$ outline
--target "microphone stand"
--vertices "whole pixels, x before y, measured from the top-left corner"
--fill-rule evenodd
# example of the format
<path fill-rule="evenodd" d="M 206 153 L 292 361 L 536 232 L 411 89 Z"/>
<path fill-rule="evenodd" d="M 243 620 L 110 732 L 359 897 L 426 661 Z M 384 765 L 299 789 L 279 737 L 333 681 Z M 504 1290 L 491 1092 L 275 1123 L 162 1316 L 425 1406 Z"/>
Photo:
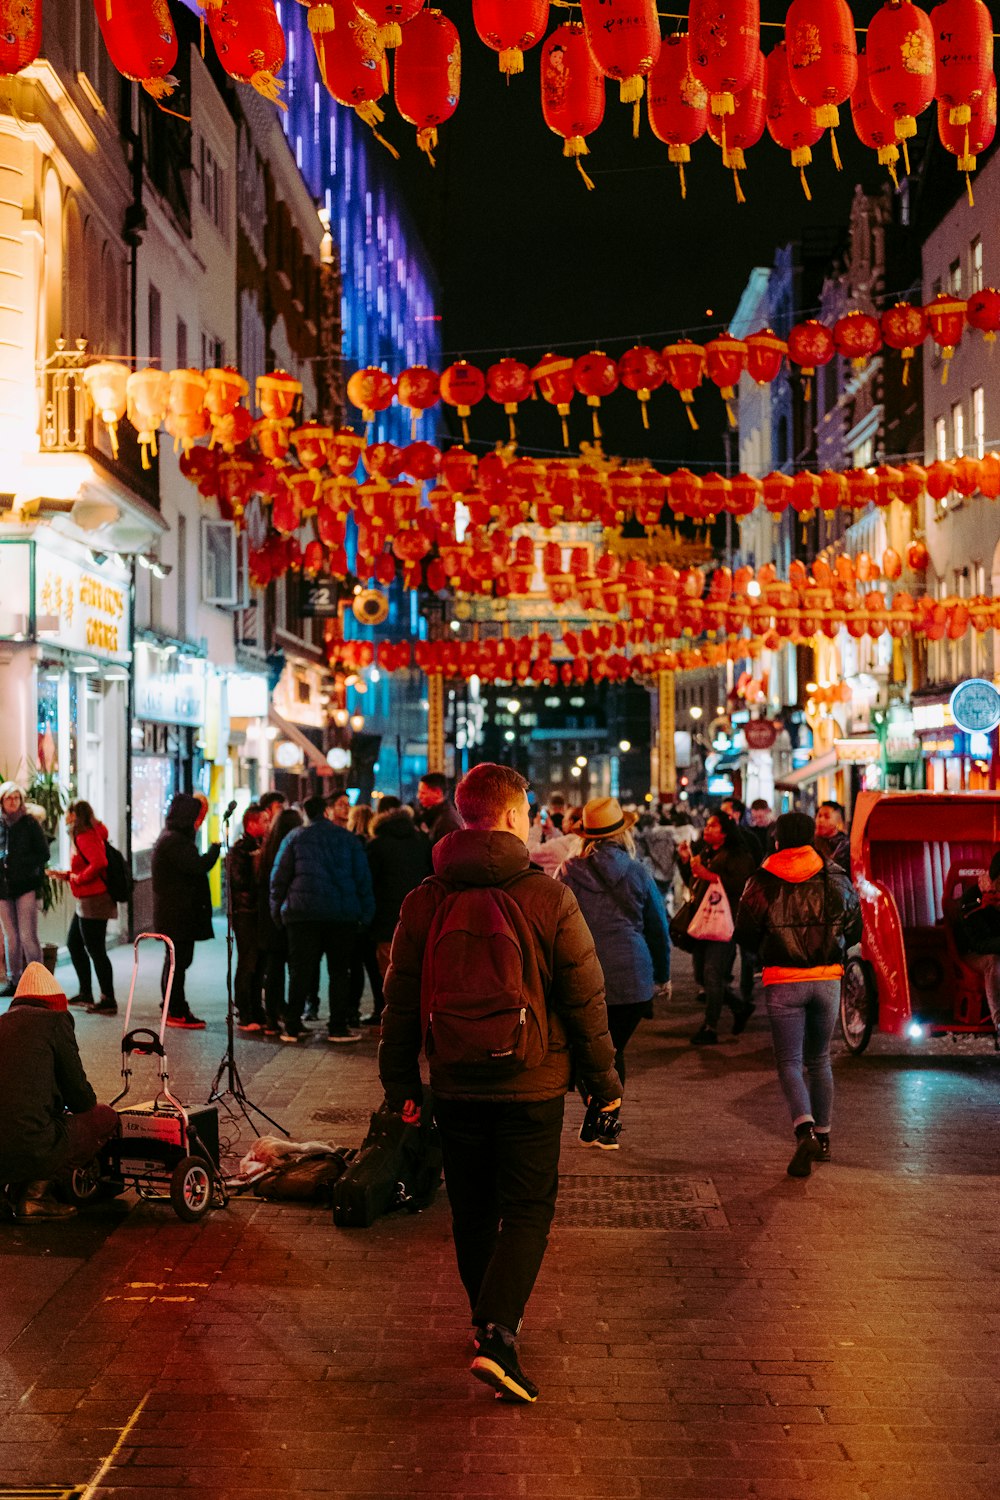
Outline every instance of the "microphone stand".
<path fill-rule="evenodd" d="M 213 1079 L 208 1099 L 208 1104 L 221 1103 L 231 1115 L 234 1104 L 258 1137 L 260 1132 L 251 1112 L 267 1122 L 287 1138 L 290 1133 L 262 1109 L 250 1100 L 245 1092 L 235 1059 L 235 1013 L 233 979 L 233 957 L 234 937 L 231 881 L 229 868 L 230 838 L 229 824 L 232 813 L 229 809 L 223 817 L 223 865 L 226 886 L 227 952 L 226 984 L 227 988 L 227 1047 Z M 224 1076 L 226 1080 L 226 1087 L 219 1089 Z"/>

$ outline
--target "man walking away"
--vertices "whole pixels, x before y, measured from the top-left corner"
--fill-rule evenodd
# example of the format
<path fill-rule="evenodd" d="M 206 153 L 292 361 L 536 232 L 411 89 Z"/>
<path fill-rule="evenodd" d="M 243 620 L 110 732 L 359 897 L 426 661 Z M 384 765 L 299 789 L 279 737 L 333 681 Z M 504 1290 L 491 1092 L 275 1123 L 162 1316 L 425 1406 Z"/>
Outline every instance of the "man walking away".
<path fill-rule="evenodd" d="M 508 1399 L 533 1403 L 539 1392 L 520 1367 L 515 1339 L 543 1258 L 556 1202 L 564 1098 L 573 1075 L 611 1117 L 620 1105 L 621 1085 L 614 1069 L 601 970 L 588 929 L 572 892 L 531 867 L 528 857 L 529 807 L 524 778 L 508 767 L 483 762 L 468 773 L 457 788 L 457 806 L 467 826 L 438 843 L 434 852 L 435 875 L 406 897 L 392 946 L 378 1064 L 387 1102 L 393 1110 L 410 1110 L 421 1096 L 420 1051 L 427 1055 L 443 1152 L 458 1269 L 470 1302 L 477 1351 L 471 1373 Z"/>
<path fill-rule="evenodd" d="M 454 805 L 447 797 L 447 780 L 441 773 L 428 772 L 420 780 L 418 786 L 419 822 L 429 836 L 432 847 L 441 839 L 449 834 L 462 828 L 462 820 Z"/>
<path fill-rule="evenodd" d="M 845 822 L 845 811 L 842 804 L 831 800 L 820 804 L 815 821 L 817 849 L 824 859 L 835 865 L 845 873 L 850 876 L 850 841 Z"/>
<path fill-rule="evenodd" d="M 195 942 L 213 938 L 212 903 L 208 874 L 219 858 L 220 844 L 212 843 L 203 855 L 197 848 L 197 831 L 204 821 L 208 808 L 207 799 L 200 794 L 176 794 L 169 807 L 164 829 L 154 845 L 151 864 L 154 930 L 172 939 L 174 947 L 175 970 L 166 1025 L 185 1029 L 204 1029 L 206 1023 L 191 1012 L 185 995 L 185 977 L 193 959 Z M 161 983 L 162 994 L 166 996 L 169 961 L 165 958 Z"/>
<path fill-rule="evenodd" d="M 324 799 L 316 796 L 304 804 L 309 826 L 291 833 L 281 845 L 270 879 L 270 906 L 272 919 L 286 928 L 289 948 L 289 991 L 286 1024 L 281 1040 L 295 1043 L 308 1034 L 302 1020 L 304 1004 L 316 987 L 321 959 L 326 957 L 329 983 L 328 1042 L 346 1045 L 360 1041 L 359 1033 L 349 1028 L 350 970 L 362 927 L 370 926 L 374 916 L 372 886 L 364 846 L 359 839 L 324 816 Z"/>
<path fill-rule="evenodd" d="M 268 822 L 259 805 L 251 802 L 244 813 L 242 835 L 232 846 L 227 859 L 227 878 L 233 929 L 237 952 L 237 964 L 234 983 L 235 1001 L 240 1029 L 247 1032 L 261 1032 L 264 1023 L 263 990 L 266 950 L 260 939 L 258 911 L 258 887 L 257 864 Z"/>
<path fill-rule="evenodd" d="M 747 882 L 736 916 L 736 939 L 760 954 L 779 1079 L 791 1114 L 797 1145 L 786 1172 L 796 1178 L 810 1176 L 812 1161 L 829 1159 L 833 1093 L 833 1078 L 829 1048 L 838 1012 L 841 977 L 847 948 L 860 939 L 862 923 L 859 900 L 846 874 L 824 860 L 813 846 L 816 825 L 803 813 L 786 813 L 776 823 L 777 850 Z"/>

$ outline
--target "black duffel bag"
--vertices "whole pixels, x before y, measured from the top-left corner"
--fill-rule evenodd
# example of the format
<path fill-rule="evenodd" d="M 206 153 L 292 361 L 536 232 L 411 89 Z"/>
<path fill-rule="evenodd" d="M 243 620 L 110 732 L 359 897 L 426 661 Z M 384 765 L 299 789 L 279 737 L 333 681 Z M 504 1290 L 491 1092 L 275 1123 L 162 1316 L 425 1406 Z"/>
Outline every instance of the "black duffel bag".
<path fill-rule="evenodd" d="M 413 1213 L 427 1207 L 433 1200 L 441 1181 L 442 1155 L 429 1094 L 425 1091 L 420 1124 L 410 1124 L 384 1104 L 372 1116 L 368 1134 L 354 1159 L 333 1185 L 333 1222 L 339 1227 L 370 1227 L 377 1219 L 403 1207 Z"/>

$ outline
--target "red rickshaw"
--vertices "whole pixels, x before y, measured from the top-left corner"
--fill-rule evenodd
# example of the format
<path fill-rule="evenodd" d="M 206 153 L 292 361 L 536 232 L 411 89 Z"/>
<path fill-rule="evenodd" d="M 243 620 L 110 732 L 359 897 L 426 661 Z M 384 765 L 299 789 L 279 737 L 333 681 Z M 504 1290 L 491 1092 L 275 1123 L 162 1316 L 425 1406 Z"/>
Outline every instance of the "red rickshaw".
<path fill-rule="evenodd" d="M 888 1034 L 918 1037 L 948 1033 L 995 1035 L 986 997 L 983 975 L 965 960 L 956 941 L 956 924 L 963 896 L 976 883 L 1000 845 L 1000 791 L 976 792 L 863 792 L 856 801 L 851 834 L 851 874 L 861 902 L 864 924 L 860 951 L 847 962 L 842 986 L 840 1020 L 845 1043 L 852 1053 L 864 1052 L 874 1027 Z"/>

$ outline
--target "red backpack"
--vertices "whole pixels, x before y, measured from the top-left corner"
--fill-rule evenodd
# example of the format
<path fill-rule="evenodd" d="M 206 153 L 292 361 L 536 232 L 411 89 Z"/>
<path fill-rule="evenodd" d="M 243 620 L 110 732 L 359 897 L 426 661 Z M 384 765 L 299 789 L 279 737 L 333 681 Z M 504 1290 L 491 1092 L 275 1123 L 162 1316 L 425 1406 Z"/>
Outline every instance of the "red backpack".
<path fill-rule="evenodd" d="M 439 905 L 431 923 L 424 954 L 421 989 L 422 1028 L 427 1059 L 448 1068 L 471 1070 L 486 1082 L 493 1076 L 499 1081 L 540 1065 L 548 1049 L 548 1014 L 531 931 L 523 911 L 503 887 L 470 887 L 448 893 Z"/>

